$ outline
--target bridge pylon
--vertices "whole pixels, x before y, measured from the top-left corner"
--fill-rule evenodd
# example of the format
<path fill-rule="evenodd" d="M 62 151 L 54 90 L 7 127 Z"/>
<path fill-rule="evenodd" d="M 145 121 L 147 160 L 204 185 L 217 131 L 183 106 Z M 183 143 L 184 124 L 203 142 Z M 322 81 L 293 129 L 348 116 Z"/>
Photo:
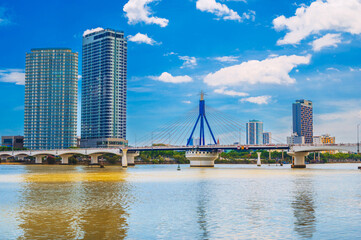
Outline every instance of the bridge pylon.
<path fill-rule="evenodd" d="M 209 150 L 209 151 L 197 149 L 197 146 L 206 146 L 205 135 L 205 130 L 208 126 L 208 129 L 212 138 L 214 145 L 217 145 L 217 141 L 216 141 L 213 133 L 209 123 L 206 116 L 206 110 L 205 105 L 204 94 L 202 90 L 199 105 L 199 114 L 195 124 L 192 129 L 192 131 L 187 141 L 187 146 L 195 145 L 195 150 L 186 151 L 186 157 L 190 162 L 190 167 L 214 167 L 214 162 L 218 157 L 218 152 L 214 150 Z M 199 123 L 199 142 L 193 144 L 193 136 L 198 125 Z"/>

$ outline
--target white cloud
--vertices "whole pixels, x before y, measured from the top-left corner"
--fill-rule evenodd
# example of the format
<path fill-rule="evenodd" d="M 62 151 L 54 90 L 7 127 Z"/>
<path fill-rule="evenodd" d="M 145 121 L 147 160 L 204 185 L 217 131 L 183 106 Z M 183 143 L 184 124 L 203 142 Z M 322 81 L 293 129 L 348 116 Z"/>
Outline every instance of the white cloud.
<path fill-rule="evenodd" d="M 315 134 L 313 135 L 319 135 L 323 134 L 328 133 L 332 136 L 336 136 L 336 143 L 356 143 L 356 130 L 357 124 L 361 122 L 361 108 L 359 106 L 355 106 L 357 110 L 349 110 L 331 113 L 319 114 L 315 114 L 314 118 L 315 118 L 314 130 Z"/>
<path fill-rule="evenodd" d="M 169 52 L 162 55 L 165 56 L 177 55 L 178 53 L 173 52 Z"/>
<path fill-rule="evenodd" d="M 137 34 L 133 36 L 131 35 L 128 36 L 128 40 L 132 42 L 135 42 L 139 44 L 139 43 L 143 43 L 151 45 L 153 45 L 157 44 L 157 42 L 151 38 L 146 34 L 137 33 Z"/>
<path fill-rule="evenodd" d="M 2 7 L 0 7 L 0 25 L 5 25 L 9 23 L 10 23 L 9 17 L 8 19 L 7 16 L 4 15 L 6 15 L 5 13 L 7 9 Z"/>
<path fill-rule="evenodd" d="M 189 104 L 191 104 L 191 101 L 185 100 L 186 101 L 182 101 L 182 103 Z"/>
<path fill-rule="evenodd" d="M 215 89 L 214 92 L 220 94 L 222 94 L 230 96 L 235 96 L 244 97 L 250 95 L 247 93 L 243 92 L 239 92 L 232 90 L 227 90 L 227 89 L 223 87 L 224 88 Z"/>
<path fill-rule="evenodd" d="M 336 68 L 332 67 L 330 67 L 325 70 L 330 71 L 335 71 L 340 72 L 340 70 Z"/>
<path fill-rule="evenodd" d="M 361 34 L 361 0 L 316 0 L 308 7 L 303 5 L 297 9 L 294 16 L 287 18 L 283 15 L 273 20 L 273 23 L 276 30 L 281 30 L 285 29 L 289 31 L 283 39 L 278 40 L 278 45 L 287 44 L 298 44 L 300 41 L 313 34 L 317 34 L 323 31 L 332 31 L 345 32 L 353 34 Z"/>
<path fill-rule="evenodd" d="M 99 27 L 92 29 L 87 29 L 85 32 L 84 30 L 83 37 L 87 35 L 92 33 L 97 32 L 104 30 L 103 28 Z"/>
<path fill-rule="evenodd" d="M 270 102 L 271 98 L 271 96 L 267 96 L 268 95 L 264 96 L 251 97 L 240 99 L 240 102 L 248 102 L 257 104 L 261 105 L 262 104 L 268 104 Z"/>
<path fill-rule="evenodd" d="M 182 64 L 181 68 L 189 67 L 192 68 L 196 66 L 197 66 L 197 61 L 195 57 L 183 56 L 179 56 L 179 59 L 184 61 L 183 66 Z"/>
<path fill-rule="evenodd" d="M 238 56 L 223 56 L 221 57 L 215 57 L 214 59 L 221 62 L 237 62 L 238 60 Z"/>
<path fill-rule="evenodd" d="M 253 19 L 254 21 L 255 16 L 255 12 L 253 11 L 248 11 L 248 13 L 243 13 L 241 17 L 237 12 L 233 10 L 228 8 L 225 4 L 222 4 L 218 2 L 215 1 L 217 0 L 197 0 L 196 5 L 197 10 L 208 12 L 216 15 L 217 17 L 222 18 L 225 20 L 235 20 L 240 22 L 244 20 L 245 19 Z"/>
<path fill-rule="evenodd" d="M 170 83 L 182 83 L 191 82 L 193 81 L 192 78 L 187 75 L 181 76 L 173 76 L 169 73 L 168 72 L 164 72 L 159 76 L 155 76 L 151 77 L 151 79 L 163 82 Z"/>
<path fill-rule="evenodd" d="M 296 82 L 295 78 L 290 78 L 289 74 L 294 68 L 301 64 L 309 64 L 312 55 L 303 56 L 291 55 L 289 56 L 281 56 L 270 58 L 260 61 L 256 60 L 252 60 L 233 66 L 223 68 L 214 73 L 208 74 L 204 79 L 205 83 L 211 86 L 234 86 L 248 84 L 252 85 L 261 83 L 266 84 L 292 84 Z"/>
<path fill-rule="evenodd" d="M 360 69 L 350 67 L 350 69 L 349 67 L 350 72 L 356 72 L 354 71 L 358 72 L 356 71 L 361 71 L 361 67 Z"/>
<path fill-rule="evenodd" d="M 25 85 L 25 73 L 23 69 L 6 69 L 4 70 L 0 70 L 0 82 L 3 82 L 14 83 L 17 85 Z"/>
<path fill-rule="evenodd" d="M 318 39 L 317 39 L 312 42 L 312 46 L 314 51 L 319 51 L 324 48 L 332 46 L 333 47 L 337 47 L 338 44 L 342 42 L 341 34 L 326 34 L 326 35 Z"/>
<path fill-rule="evenodd" d="M 151 10 L 148 5 L 149 3 L 157 1 L 158 0 L 130 0 L 124 5 L 123 10 L 126 14 L 126 16 L 128 19 L 128 23 L 131 24 L 135 24 L 141 22 L 143 22 L 147 24 L 156 24 L 162 27 L 166 27 L 167 26 L 169 21 L 168 19 L 151 16 L 152 14 Z"/>

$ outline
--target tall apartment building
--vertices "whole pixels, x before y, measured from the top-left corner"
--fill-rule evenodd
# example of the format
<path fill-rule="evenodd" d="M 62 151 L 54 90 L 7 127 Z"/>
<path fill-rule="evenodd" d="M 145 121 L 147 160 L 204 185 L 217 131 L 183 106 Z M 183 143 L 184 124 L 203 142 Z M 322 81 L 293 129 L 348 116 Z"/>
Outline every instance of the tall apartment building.
<path fill-rule="evenodd" d="M 264 145 L 269 144 L 271 143 L 271 132 L 263 132 L 263 144 L 266 144 Z"/>
<path fill-rule="evenodd" d="M 126 137 L 126 108 L 127 86 L 127 42 L 123 32 L 107 29 L 88 33 L 83 36 L 82 75 L 82 103 L 81 134 L 81 147 L 115 147 L 127 144 Z"/>
<path fill-rule="evenodd" d="M 78 54 L 66 48 L 45 48 L 43 49 L 32 49 L 31 52 L 26 54 L 25 98 L 24 135 L 24 147 L 30 149 L 38 150 L 39 149 L 61 149 L 76 146 L 77 118 Z"/>
<path fill-rule="evenodd" d="M 305 143 L 312 143 L 313 141 L 313 106 L 312 101 L 302 99 L 300 100 L 296 100 L 296 103 L 293 103 L 293 133 L 296 133 L 298 137 L 299 136 L 304 136 L 305 138 Z"/>
<path fill-rule="evenodd" d="M 247 123 L 246 124 L 246 143 L 250 145 L 262 145 L 263 143 L 263 122 L 256 120 L 251 120 Z"/>

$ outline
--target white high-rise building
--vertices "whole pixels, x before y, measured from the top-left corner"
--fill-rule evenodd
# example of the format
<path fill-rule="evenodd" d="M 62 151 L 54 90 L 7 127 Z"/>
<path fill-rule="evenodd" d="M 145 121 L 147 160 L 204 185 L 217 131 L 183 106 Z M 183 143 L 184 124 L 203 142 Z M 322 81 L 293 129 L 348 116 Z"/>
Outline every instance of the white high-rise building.
<path fill-rule="evenodd" d="M 81 147 L 112 147 L 126 145 L 126 108 L 127 86 L 127 42 L 123 32 L 108 29 L 98 31 L 89 33 L 83 36 L 82 75 L 82 103 L 81 111 L 82 115 L 81 122 Z"/>
<path fill-rule="evenodd" d="M 78 63 L 78 53 L 74 52 L 66 48 L 42 48 L 40 49 L 32 49 L 26 56 L 25 96 L 24 127 L 24 147 L 34 150 L 47 149 L 62 149 L 76 146 L 77 118 Z"/>
<path fill-rule="evenodd" d="M 246 124 L 246 144 L 253 145 L 262 145 L 263 143 L 263 122 L 256 120 L 251 120 L 247 123 Z"/>

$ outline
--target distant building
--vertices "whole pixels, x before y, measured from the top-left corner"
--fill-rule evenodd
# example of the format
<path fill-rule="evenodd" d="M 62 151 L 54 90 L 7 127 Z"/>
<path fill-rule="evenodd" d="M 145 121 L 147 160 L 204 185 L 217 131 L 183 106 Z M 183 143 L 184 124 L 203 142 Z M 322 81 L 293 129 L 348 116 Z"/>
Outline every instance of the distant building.
<path fill-rule="evenodd" d="M 246 124 L 246 144 L 249 145 L 262 145 L 263 143 L 263 122 L 256 120 L 251 120 L 247 123 Z"/>
<path fill-rule="evenodd" d="M 43 49 L 32 49 L 31 52 L 26 54 L 25 93 L 24 136 L 24 147 L 35 150 L 44 149 L 62 149 L 76 146 L 77 118 L 78 68 L 78 53 L 72 52 L 71 49 L 63 48 L 45 48 Z"/>
<path fill-rule="evenodd" d="M 335 137 L 332 137 L 328 134 L 323 134 L 325 135 L 318 136 L 314 136 L 313 139 L 313 143 L 318 144 L 335 144 Z"/>
<path fill-rule="evenodd" d="M 105 29 L 100 31 L 90 33 L 83 36 L 82 73 L 82 105 L 81 109 L 82 113 L 81 124 L 81 147 L 100 147 L 115 146 L 119 147 L 127 145 L 126 136 L 126 107 L 127 85 L 127 42 L 123 32 L 109 29 Z"/>
<path fill-rule="evenodd" d="M 296 100 L 296 103 L 293 103 L 293 132 L 298 134 L 296 135 L 299 136 L 304 136 L 305 138 L 305 143 L 312 143 L 313 139 L 313 105 L 311 101 L 306 100 L 302 99 L 303 100 Z"/>
<path fill-rule="evenodd" d="M 198 137 L 192 137 L 190 140 L 190 141 L 189 145 L 192 146 L 196 146 L 200 145 L 200 138 Z"/>
<path fill-rule="evenodd" d="M 2 136 L 1 141 L 1 145 L 5 147 L 13 147 L 17 149 L 20 149 L 24 147 L 24 137 L 22 136 Z"/>
<path fill-rule="evenodd" d="M 77 142 L 76 147 L 79 148 L 80 148 L 81 137 L 79 136 L 77 136 Z"/>
<path fill-rule="evenodd" d="M 95 139 L 89 139 L 88 138 L 87 143 L 89 147 L 98 148 L 117 148 L 120 146 L 127 146 L 128 144 L 129 143 L 125 140 L 117 138 L 97 138 Z"/>
<path fill-rule="evenodd" d="M 271 143 L 271 132 L 264 132 L 263 135 L 263 144 L 266 144 L 264 145 L 269 144 Z"/>
<path fill-rule="evenodd" d="M 290 145 L 301 144 L 305 144 L 305 137 L 303 136 L 298 136 L 297 133 L 292 134 L 290 137 L 287 137 L 287 144 Z"/>

